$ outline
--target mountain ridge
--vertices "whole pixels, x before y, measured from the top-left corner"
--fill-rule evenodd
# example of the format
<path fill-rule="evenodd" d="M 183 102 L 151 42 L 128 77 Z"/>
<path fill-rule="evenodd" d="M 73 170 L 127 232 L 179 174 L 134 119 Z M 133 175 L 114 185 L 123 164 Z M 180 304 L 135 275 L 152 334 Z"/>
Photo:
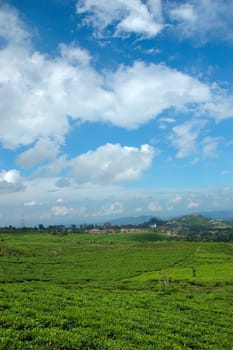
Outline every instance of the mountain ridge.
<path fill-rule="evenodd" d="M 233 219 L 233 210 L 222 210 L 220 211 L 199 212 L 198 213 L 190 214 L 185 214 L 177 216 L 172 217 L 169 219 L 162 219 L 164 221 L 169 221 L 173 219 L 178 219 L 186 216 L 197 215 L 202 216 L 209 219 L 216 219 L 229 220 Z M 131 225 L 129 224 L 135 225 L 139 225 L 145 223 L 143 222 L 147 222 L 153 218 L 156 218 L 161 219 L 156 216 L 150 215 L 144 215 L 140 216 L 136 216 L 122 217 L 110 220 L 109 220 L 112 225 Z"/>

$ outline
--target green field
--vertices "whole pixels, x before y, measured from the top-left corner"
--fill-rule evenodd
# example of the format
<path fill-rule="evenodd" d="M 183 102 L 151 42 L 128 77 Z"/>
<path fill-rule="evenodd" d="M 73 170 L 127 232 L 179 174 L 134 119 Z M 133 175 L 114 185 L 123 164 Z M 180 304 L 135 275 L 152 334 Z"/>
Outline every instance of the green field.
<path fill-rule="evenodd" d="M 233 349 L 233 334 L 232 330 L 233 312 L 233 243 L 182 242 L 168 241 L 163 236 L 151 233 L 145 234 L 103 234 L 99 235 L 71 234 L 64 236 L 49 235 L 45 232 L 41 233 L 16 233 L 0 234 L 0 349 L 8 350 L 15 349 L 49 349 L 100 350 L 109 349 L 113 350 L 136 349 L 183 349 L 214 350 Z"/>

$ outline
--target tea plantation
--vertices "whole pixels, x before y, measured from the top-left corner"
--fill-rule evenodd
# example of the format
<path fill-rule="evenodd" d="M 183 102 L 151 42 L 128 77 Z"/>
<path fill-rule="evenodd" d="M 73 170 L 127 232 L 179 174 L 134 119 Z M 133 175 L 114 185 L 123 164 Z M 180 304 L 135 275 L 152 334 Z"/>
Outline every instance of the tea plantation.
<path fill-rule="evenodd" d="M 0 349 L 8 350 L 23 349 L 98 350 L 163 349 L 185 349 L 214 350 L 233 349 L 233 243 L 179 242 L 166 240 L 164 236 L 150 233 L 110 234 L 89 235 L 85 234 L 70 234 L 66 236 L 49 235 L 45 232 L 18 233 L 0 233 Z"/>

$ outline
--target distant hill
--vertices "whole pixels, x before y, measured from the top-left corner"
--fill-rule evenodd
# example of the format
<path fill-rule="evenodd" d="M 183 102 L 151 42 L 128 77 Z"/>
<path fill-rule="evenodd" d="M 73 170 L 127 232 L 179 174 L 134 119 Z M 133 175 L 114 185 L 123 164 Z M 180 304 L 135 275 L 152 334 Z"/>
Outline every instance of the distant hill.
<path fill-rule="evenodd" d="M 183 224 L 206 224 L 208 223 L 208 219 L 216 219 L 229 220 L 233 219 L 233 210 L 227 210 L 223 211 L 217 211 L 203 212 L 195 214 L 179 216 L 165 221 L 170 222 L 174 220 Z M 149 221 L 154 217 L 150 215 L 143 215 L 145 216 L 129 217 L 123 217 L 110 220 L 111 224 L 114 225 L 139 225 Z"/>
<path fill-rule="evenodd" d="M 197 214 L 194 214 L 190 215 L 186 215 L 172 219 L 167 221 L 167 224 L 175 224 L 179 226 L 182 225 L 203 225 L 208 224 L 209 220 L 208 218 L 202 215 Z"/>
<path fill-rule="evenodd" d="M 124 217 L 110 220 L 111 224 L 114 225 L 120 225 L 118 226 L 125 225 L 138 225 L 142 224 L 151 220 L 152 216 L 140 216 L 136 217 Z"/>
<path fill-rule="evenodd" d="M 184 239 L 200 241 L 202 240 L 207 241 L 223 241 L 228 242 L 233 240 L 233 222 L 225 220 L 220 220 L 216 218 L 212 219 L 212 215 L 208 213 L 207 217 L 197 214 L 180 217 L 167 221 L 167 226 L 172 233 L 175 234 Z"/>

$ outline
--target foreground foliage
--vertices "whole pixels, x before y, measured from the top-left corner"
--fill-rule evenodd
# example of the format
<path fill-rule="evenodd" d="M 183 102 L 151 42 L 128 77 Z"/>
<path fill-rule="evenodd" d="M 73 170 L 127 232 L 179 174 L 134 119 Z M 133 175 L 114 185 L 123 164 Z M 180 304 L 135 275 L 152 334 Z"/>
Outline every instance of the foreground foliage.
<path fill-rule="evenodd" d="M 17 234 L 0 234 L 0 312 L 0 349 L 78 349 L 111 349 L 115 350 L 134 349 L 233 349 L 232 325 L 233 303 L 232 297 L 233 287 L 233 245 L 229 243 L 165 242 L 157 241 L 159 235 L 147 234 L 83 235 L 53 236 L 42 233 Z"/>

